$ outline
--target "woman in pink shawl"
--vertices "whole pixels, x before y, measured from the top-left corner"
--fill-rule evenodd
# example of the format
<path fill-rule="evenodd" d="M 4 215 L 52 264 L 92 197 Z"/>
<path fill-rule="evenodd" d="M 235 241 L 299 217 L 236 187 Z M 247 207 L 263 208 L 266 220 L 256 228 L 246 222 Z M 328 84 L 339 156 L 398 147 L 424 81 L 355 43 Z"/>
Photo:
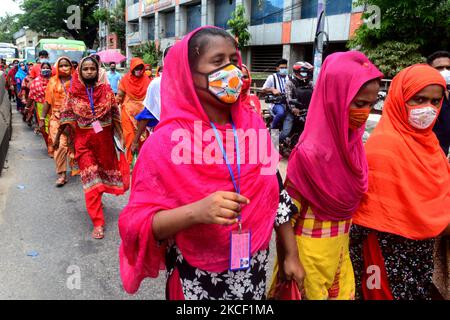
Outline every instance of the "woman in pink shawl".
<path fill-rule="evenodd" d="M 251 145 L 270 151 L 271 156 L 279 161 L 261 117 L 242 106 L 239 98 L 242 74 L 239 68 L 241 62 L 234 38 L 222 29 L 211 27 L 203 27 L 192 32 L 171 48 L 165 60 L 161 89 L 162 109 L 161 120 L 154 133 L 144 144 L 133 172 L 133 181 L 129 203 L 120 215 L 119 228 L 122 241 L 120 249 L 120 270 L 124 288 L 128 293 L 135 293 L 144 277 L 157 277 L 160 269 L 165 265 L 168 276 L 166 295 L 168 299 L 263 299 L 265 294 L 269 243 L 274 225 L 287 253 L 283 266 L 285 278 L 295 280 L 301 287 L 304 273 L 299 261 L 293 230 L 289 223 L 289 196 L 279 208 L 280 189 L 275 170 L 263 173 L 265 158 L 250 164 L 244 153 L 248 156 Z M 241 133 L 251 129 L 259 131 L 258 141 L 247 143 Z M 204 158 L 209 153 L 214 159 Z"/>
<path fill-rule="evenodd" d="M 349 232 L 352 216 L 368 186 L 368 167 L 362 140 L 366 121 L 373 105 L 376 101 L 382 74 L 360 51 L 334 53 L 325 60 L 313 94 L 304 131 L 290 157 L 287 170 L 286 188 L 299 210 L 299 214 L 294 216 L 293 223 L 296 235 L 300 259 L 306 271 L 306 277 L 304 282 L 306 298 L 315 300 L 332 299 L 354 299 L 355 291 L 355 281 L 349 253 Z"/>

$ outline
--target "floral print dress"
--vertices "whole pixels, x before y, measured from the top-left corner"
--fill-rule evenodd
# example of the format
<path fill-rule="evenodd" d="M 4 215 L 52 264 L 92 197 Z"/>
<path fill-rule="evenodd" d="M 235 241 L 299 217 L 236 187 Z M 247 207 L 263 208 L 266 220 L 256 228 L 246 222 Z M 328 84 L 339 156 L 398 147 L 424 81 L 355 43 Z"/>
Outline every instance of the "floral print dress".
<path fill-rule="evenodd" d="M 189 265 L 174 242 L 168 246 L 166 257 L 167 277 L 170 277 L 176 269 L 178 270 L 183 291 L 184 296 L 186 300 L 258 300 L 265 299 L 267 270 L 269 259 L 269 249 L 259 251 L 251 257 L 250 268 L 244 270 L 232 271 L 228 270 L 221 273 L 213 273 L 202 270 Z M 296 213 L 296 208 L 288 194 L 281 183 L 281 177 L 279 177 L 280 187 L 280 200 L 275 221 L 275 226 L 279 226 L 289 221 L 292 215 Z"/>

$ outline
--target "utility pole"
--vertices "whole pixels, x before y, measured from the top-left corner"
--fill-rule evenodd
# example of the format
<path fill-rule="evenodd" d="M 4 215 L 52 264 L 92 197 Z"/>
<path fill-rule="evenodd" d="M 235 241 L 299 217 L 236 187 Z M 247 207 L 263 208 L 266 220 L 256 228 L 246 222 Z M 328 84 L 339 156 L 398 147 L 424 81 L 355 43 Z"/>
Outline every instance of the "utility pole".
<path fill-rule="evenodd" d="M 325 34 L 324 30 L 325 18 L 326 0 L 318 0 L 318 4 L 317 17 L 318 21 L 317 26 L 315 37 L 314 48 L 314 65 L 313 84 L 315 85 L 319 75 L 321 68 L 322 64 L 323 42 L 323 38 Z"/>

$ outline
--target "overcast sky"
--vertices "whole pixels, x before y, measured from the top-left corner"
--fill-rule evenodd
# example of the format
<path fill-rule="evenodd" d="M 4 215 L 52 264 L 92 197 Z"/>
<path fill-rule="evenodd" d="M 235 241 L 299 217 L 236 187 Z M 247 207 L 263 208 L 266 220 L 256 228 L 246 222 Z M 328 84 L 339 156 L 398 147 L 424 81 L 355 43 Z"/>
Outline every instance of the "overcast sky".
<path fill-rule="evenodd" d="M 13 1 L 14 0 L 1 0 L 1 4 L 2 10 L 0 10 L 0 16 L 4 16 L 7 14 L 5 13 L 13 14 L 22 13 L 22 12 L 19 7 L 19 5 L 18 3 Z"/>

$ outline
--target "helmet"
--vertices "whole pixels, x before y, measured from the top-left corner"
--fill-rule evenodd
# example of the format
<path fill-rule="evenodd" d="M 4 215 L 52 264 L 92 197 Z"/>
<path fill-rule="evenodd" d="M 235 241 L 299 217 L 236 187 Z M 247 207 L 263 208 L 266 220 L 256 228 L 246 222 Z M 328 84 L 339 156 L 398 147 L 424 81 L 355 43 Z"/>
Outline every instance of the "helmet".
<path fill-rule="evenodd" d="M 298 61 L 300 62 L 296 62 L 293 66 L 293 70 L 294 74 L 298 79 L 305 80 L 311 79 L 313 75 L 313 71 L 314 67 L 309 63 L 308 62 Z"/>

